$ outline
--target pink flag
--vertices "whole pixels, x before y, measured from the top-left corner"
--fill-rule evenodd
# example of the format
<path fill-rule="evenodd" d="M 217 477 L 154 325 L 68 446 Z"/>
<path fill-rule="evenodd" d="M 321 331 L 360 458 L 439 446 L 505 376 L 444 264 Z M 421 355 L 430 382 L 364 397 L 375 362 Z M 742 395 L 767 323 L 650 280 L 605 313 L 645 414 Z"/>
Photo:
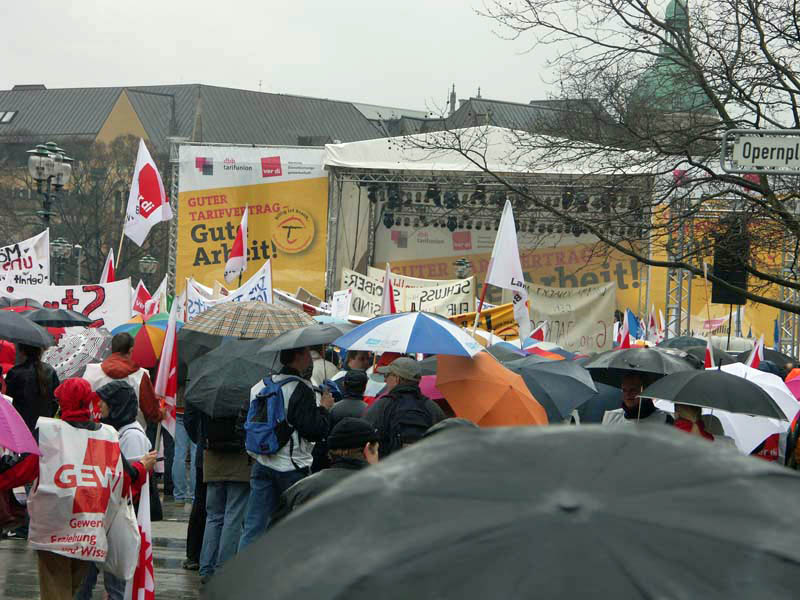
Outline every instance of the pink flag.
<path fill-rule="evenodd" d="M 750 367 L 757 369 L 763 359 L 764 337 L 763 334 L 754 347 L 745 364 Z"/>
<path fill-rule="evenodd" d="M 224 278 L 227 283 L 233 282 L 236 278 L 241 276 L 247 270 L 247 249 L 248 239 L 247 235 L 248 223 L 248 206 L 246 206 L 228 259 L 225 266 L 224 274 Z"/>
<path fill-rule="evenodd" d="M 704 366 L 707 370 L 709 368 L 713 368 L 716 366 L 714 362 L 713 356 L 713 352 L 711 342 L 711 338 L 710 335 L 707 339 L 707 346 L 705 352 L 704 362 Z"/>
<path fill-rule="evenodd" d="M 143 491 L 140 496 L 137 519 L 141 541 L 139 553 L 139 561 L 133 578 L 126 583 L 126 591 L 125 596 L 126 600 L 155 600 L 155 590 L 151 520 L 150 515 L 150 498 L 147 492 L 149 482 L 147 480 L 142 489 Z"/>
<path fill-rule="evenodd" d="M 100 284 L 111 283 L 115 281 L 115 275 L 114 254 L 113 249 L 110 249 L 106 259 L 100 279 Z"/>
<path fill-rule="evenodd" d="M 147 302 L 151 300 L 151 295 L 141 280 L 140 280 L 134 292 L 134 296 L 132 308 L 132 311 L 144 317 L 148 316 L 147 313 L 146 306 Z"/>
<path fill-rule="evenodd" d="M 394 300 L 393 285 L 392 286 L 390 265 L 387 261 L 383 290 L 381 315 L 394 314 L 397 312 Z"/>
<path fill-rule="evenodd" d="M 168 409 L 163 424 L 174 438 L 175 434 L 177 383 L 177 337 L 176 339 L 178 302 L 173 302 L 159 364 L 155 387 L 156 396 L 163 398 Z"/>
<path fill-rule="evenodd" d="M 140 140 L 136 163 L 130 190 L 123 231 L 125 235 L 137 244 L 141 246 L 153 226 L 162 221 L 169 221 L 173 215 L 167 199 L 162 179 L 153 160 L 142 139 Z"/>

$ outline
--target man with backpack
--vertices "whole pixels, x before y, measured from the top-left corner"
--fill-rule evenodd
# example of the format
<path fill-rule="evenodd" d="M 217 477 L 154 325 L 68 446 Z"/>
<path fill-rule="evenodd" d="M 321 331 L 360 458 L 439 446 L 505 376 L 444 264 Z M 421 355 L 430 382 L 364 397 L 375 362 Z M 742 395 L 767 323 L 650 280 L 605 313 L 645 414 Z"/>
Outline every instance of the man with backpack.
<path fill-rule="evenodd" d="M 379 368 L 378 372 L 386 375 L 386 387 L 388 393 L 375 402 L 366 413 L 364 418 L 379 430 L 380 438 L 380 457 L 383 459 L 403 447 L 419 440 L 429 428 L 446 417 L 439 406 L 421 393 L 419 386 L 421 375 L 419 363 L 410 357 L 399 357 L 388 365 Z"/>
<path fill-rule="evenodd" d="M 248 454 L 255 459 L 250 476 L 250 492 L 243 531 L 239 546 L 240 551 L 266 530 L 281 493 L 308 474 L 313 460 L 312 453 L 314 443 L 325 438 L 330 430 L 330 409 L 333 405 L 333 396 L 322 393 L 319 406 L 311 383 L 300 376 L 312 366 L 312 358 L 308 348 L 281 350 L 280 361 L 283 366 L 278 374 L 267 377 L 251 389 L 250 402 L 245 423 L 245 444 Z"/>

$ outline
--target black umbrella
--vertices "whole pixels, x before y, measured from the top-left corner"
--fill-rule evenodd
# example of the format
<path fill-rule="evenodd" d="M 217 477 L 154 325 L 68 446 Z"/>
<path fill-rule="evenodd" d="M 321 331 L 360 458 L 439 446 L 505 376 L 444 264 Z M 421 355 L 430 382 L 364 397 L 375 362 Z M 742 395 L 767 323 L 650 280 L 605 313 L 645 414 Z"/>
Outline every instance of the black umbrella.
<path fill-rule="evenodd" d="M 715 366 L 731 364 L 737 362 L 733 357 L 723 350 L 712 345 L 712 352 Z M 704 365 L 706 348 L 705 343 L 704 345 L 685 348 L 685 352 L 695 358 Z"/>
<path fill-rule="evenodd" d="M 731 412 L 768 417 L 785 420 L 786 416 L 768 393 L 759 386 L 741 377 L 719 370 L 718 369 L 686 371 L 666 376 L 644 389 L 640 396 L 650 398 L 703 407 L 720 409 Z"/>
<path fill-rule="evenodd" d="M 40 308 L 40 309 L 28 311 L 21 313 L 24 317 L 44 327 L 58 327 L 87 326 L 91 325 L 93 320 L 76 311 L 61 309 Z"/>
<path fill-rule="evenodd" d="M 220 336 L 189 330 L 184 327 L 177 332 L 178 350 L 178 366 L 177 371 L 178 385 L 184 385 L 188 376 L 188 366 L 196 359 L 217 347 L 225 341 L 235 339 L 235 338 L 224 336 Z"/>
<path fill-rule="evenodd" d="M 504 345 L 498 344 L 487 347 L 486 351 L 493 356 L 499 361 L 504 363 L 508 361 L 518 360 L 526 356 L 524 352 L 520 351 L 516 351 Z M 542 357 L 537 357 L 544 361 L 549 360 Z"/>
<path fill-rule="evenodd" d="M 674 348 L 683 350 L 693 346 L 704 345 L 707 343 L 704 339 L 691 336 L 677 336 L 662 341 L 657 344 L 658 347 L 669 348 Z"/>
<path fill-rule="evenodd" d="M 54 344 L 55 342 L 51 334 L 41 326 L 31 321 L 20 314 L 12 311 L 6 311 L 0 310 L 0 339 L 32 346 L 44 348 L 48 347 Z"/>
<path fill-rule="evenodd" d="M 38 309 L 42 307 L 41 303 L 35 300 L 26 298 L 16 298 L 2 297 L 0 300 L 0 308 L 26 306 Z"/>
<path fill-rule="evenodd" d="M 187 404 L 213 418 L 235 417 L 245 398 L 249 398 L 251 388 L 262 379 L 281 368 L 276 352 L 268 353 L 258 351 L 264 347 L 264 340 L 234 340 L 224 341 L 220 346 L 193 360 L 189 365 L 185 395 Z"/>
<path fill-rule="evenodd" d="M 591 373 L 593 380 L 619 387 L 623 376 L 630 373 L 638 373 L 646 379 L 655 379 L 667 374 L 696 369 L 696 365 L 690 364 L 687 359 L 687 353 L 675 349 L 655 347 L 656 348 L 632 348 L 612 350 L 599 354 L 584 364 L 585 368 Z"/>
<path fill-rule="evenodd" d="M 594 382 L 598 392 L 578 408 L 579 415 L 581 424 L 602 423 L 605 412 L 618 409 L 622 407 L 622 397 L 620 389 L 603 383 Z"/>
<path fill-rule="evenodd" d="M 530 360 L 535 357 L 525 357 L 513 361 L 505 362 L 504 366 L 522 377 L 526 385 L 536 399 L 545 409 L 550 423 L 557 423 L 569 417 L 574 410 L 597 394 L 597 390 L 588 371 L 583 367 L 571 361 Z"/>
<path fill-rule="evenodd" d="M 222 567 L 204 588 L 206 599 L 263 598 L 266 589 L 271 600 L 451 598 L 469 599 L 506 598 L 794 598 L 800 567 L 800 530 L 796 525 L 796 497 L 800 480 L 794 472 L 740 455 L 671 428 L 576 427 L 459 428 L 437 434 L 359 472 L 303 506 Z"/>
<path fill-rule="evenodd" d="M 351 323 L 344 323 L 338 324 L 330 323 L 324 324 L 320 323 L 316 323 L 287 331 L 272 339 L 263 347 L 267 351 L 271 351 L 295 348 L 302 348 L 329 344 L 357 326 Z"/>

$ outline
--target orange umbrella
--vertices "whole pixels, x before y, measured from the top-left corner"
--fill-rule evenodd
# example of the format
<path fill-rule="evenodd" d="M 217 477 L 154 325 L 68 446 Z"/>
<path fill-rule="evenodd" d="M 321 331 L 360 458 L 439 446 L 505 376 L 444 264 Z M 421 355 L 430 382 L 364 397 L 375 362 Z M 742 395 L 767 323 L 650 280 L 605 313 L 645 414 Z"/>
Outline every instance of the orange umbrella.
<path fill-rule="evenodd" d="M 469 419 L 482 427 L 522 425 L 546 425 L 548 421 L 544 408 L 536 401 L 520 376 L 508 370 L 489 354 L 485 352 L 480 352 L 472 358 L 456 356 L 438 355 L 438 361 L 436 386 L 441 392 L 457 416 Z"/>
<path fill-rule="evenodd" d="M 786 383 L 800 376 L 800 368 L 793 368 L 788 374 L 785 379 Z"/>

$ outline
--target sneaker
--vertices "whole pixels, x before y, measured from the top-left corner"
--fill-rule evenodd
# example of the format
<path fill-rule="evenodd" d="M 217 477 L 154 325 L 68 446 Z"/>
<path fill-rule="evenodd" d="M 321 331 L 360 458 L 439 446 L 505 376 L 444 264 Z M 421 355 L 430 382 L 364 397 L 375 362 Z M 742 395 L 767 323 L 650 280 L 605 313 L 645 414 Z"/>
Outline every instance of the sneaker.
<path fill-rule="evenodd" d="M 195 571 L 199 570 L 199 563 L 196 561 L 187 558 L 187 559 L 182 562 L 182 568 L 191 571 Z"/>

